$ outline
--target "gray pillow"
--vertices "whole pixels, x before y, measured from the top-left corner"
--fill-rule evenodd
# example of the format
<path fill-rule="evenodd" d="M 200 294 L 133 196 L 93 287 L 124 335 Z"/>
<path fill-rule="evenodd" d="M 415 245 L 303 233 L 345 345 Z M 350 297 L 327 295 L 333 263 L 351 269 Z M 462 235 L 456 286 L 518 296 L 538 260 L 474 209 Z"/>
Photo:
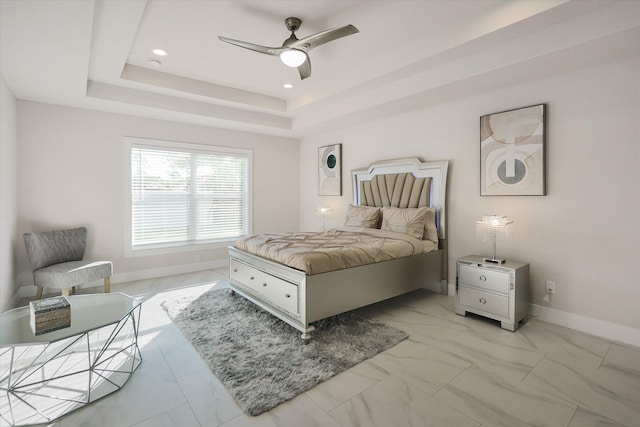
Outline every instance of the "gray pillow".
<path fill-rule="evenodd" d="M 349 226 L 371 228 L 378 228 L 380 220 L 380 208 L 376 207 L 362 206 L 355 206 L 350 204 L 347 210 L 346 217 L 345 226 Z"/>
<path fill-rule="evenodd" d="M 439 241 L 436 223 L 436 215 L 435 208 L 423 208 L 427 210 L 427 214 L 425 222 L 425 228 L 423 238 L 434 242 L 439 244 Z"/>

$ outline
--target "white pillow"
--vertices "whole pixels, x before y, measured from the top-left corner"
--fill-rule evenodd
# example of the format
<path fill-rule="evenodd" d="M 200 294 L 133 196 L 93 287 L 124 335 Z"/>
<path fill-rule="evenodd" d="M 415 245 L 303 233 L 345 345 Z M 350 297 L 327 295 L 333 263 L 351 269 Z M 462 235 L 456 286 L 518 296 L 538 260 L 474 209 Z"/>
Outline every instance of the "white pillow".
<path fill-rule="evenodd" d="M 371 228 L 378 228 L 380 220 L 380 208 L 376 207 L 362 206 L 355 206 L 350 204 L 347 210 L 346 217 L 345 226 L 349 226 Z"/>
<path fill-rule="evenodd" d="M 425 228 L 425 224 L 427 217 L 429 208 L 406 208 L 382 207 L 382 230 L 397 232 L 406 234 L 422 240 L 424 235 Z"/>

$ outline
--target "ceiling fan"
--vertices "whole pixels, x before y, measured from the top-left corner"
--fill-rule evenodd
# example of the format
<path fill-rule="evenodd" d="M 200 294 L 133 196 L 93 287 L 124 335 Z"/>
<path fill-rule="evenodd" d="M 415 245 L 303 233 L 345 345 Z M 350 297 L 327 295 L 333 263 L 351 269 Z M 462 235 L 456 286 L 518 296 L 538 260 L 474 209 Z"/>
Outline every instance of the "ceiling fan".
<path fill-rule="evenodd" d="M 311 67 L 308 52 L 312 49 L 331 41 L 360 32 L 354 25 L 347 25 L 339 28 L 323 31 L 298 40 L 294 32 L 298 30 L 302 22 L 299 18 L 291 17 L 285 19 L 285 24 L 288 30 L 291 31 L 291 36 L 283 42 L 282 47 L 268 47 L 242 41 L 219 36 L 221 41 L 261 53 L 274 56 L 279 56 L 285 65 L 297 68 L 302 80 L 310 76 L 311 72 Z"/>

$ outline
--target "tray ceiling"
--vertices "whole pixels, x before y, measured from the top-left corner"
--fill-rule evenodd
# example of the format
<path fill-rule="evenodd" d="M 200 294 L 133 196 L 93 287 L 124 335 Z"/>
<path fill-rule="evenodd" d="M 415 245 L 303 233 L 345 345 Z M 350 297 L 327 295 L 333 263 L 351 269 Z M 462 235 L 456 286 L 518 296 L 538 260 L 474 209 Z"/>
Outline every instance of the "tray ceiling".
<path fill-rule="evenodd" d="M 592 62 L 637 54 L 640 23 L 640 2 L 630 1 L 501 0 L 299 1 L 262 1 L 82 0 L 1 0 L 0 5 L 0 71 L 17 98 L 50 103 L 298 138 L 318 131 L 441 102 L 527 80 L 541 78 Z M 298 37 L 353 23 L 361 32 L 318 47 L 311 52 L 312 76 L 301 82 L 296 69 L 284 66 L 278 59 L 220 42 L 219 35 L 269 46 L 279 46 L 289 35 L 283 20 L 291 15 L 303 20 Z M 152 53 L 156 47 L 168 52 L 163 58 Z M 160 60 L 161 66 L 152 66 L 151 59 Z M 284 83 L 294 86 L 285 90 Z"/>

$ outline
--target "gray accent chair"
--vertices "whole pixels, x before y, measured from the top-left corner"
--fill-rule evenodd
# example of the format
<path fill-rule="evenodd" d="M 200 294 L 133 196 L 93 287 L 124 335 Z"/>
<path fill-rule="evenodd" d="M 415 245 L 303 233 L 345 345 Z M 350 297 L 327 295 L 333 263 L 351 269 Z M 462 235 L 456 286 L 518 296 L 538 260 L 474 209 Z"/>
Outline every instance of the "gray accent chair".
<path fill-rule="evenodd" d="M 41 299 L 44 288 L 50 288 L 61 289 L 63 295 L 68 296 L 71 290 L 75 293 L 75 287 L 99 279 L 104 279 L 105 294 L 110 292 L 110 278 L 112 274 L 112 261 L 83 261 L 86 245 L 87 231 L 85 227 L 71 229 L 36 233 L 25 233 L 23 236 L 34 279 L 34 283 L 37 287 L 36 299 Z"/>

